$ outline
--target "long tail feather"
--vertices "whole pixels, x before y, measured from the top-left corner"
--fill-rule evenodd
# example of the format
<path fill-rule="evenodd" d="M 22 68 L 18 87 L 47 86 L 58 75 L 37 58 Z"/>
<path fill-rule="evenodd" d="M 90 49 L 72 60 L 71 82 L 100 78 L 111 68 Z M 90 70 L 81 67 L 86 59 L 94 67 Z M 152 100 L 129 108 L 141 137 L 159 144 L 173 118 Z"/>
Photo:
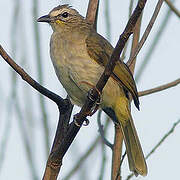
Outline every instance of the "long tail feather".
<path fill-rule="evenodd" d="M 115 113 L 119 122 L 121 126 L 124 138 L 129 165 L 130 170 L 134 172 L 136 176 L 139 174 L 143 176 L 146 176 L 147 174 L 147 166 L 144 157 L 143 153 L 139 140 L 133 121 L 129 110 L 129 104 L 128 100 L 124 97 L 122 98 L 118 98 L 115 108 Z"/>

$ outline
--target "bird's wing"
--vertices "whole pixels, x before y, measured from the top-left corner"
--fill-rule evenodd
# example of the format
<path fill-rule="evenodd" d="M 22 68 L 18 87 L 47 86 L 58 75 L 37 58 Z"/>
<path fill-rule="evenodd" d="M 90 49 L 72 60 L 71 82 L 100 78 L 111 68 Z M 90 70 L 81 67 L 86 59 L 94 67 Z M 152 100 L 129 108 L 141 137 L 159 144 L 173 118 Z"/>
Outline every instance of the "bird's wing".
<path fill-rule="evenodd" d="M 105 67 L 109 60 L 114 48 L 111 45 L 107 40 L 100 35 L 98 34 L 94 31 L 93 33 L 92 31 L 86 39 L 86 43 L 87 51 L 90 57 L 94 60 L 99 64 Z M 121 61 L 118 61 L 111 76 L 120 84 L 127 90 L 131 93 L 134 100 L 134 102 L 137 108 L 139 109 L 139 102 L 137 90 L 135 82 L 132 74 L 126 64 Z"/>

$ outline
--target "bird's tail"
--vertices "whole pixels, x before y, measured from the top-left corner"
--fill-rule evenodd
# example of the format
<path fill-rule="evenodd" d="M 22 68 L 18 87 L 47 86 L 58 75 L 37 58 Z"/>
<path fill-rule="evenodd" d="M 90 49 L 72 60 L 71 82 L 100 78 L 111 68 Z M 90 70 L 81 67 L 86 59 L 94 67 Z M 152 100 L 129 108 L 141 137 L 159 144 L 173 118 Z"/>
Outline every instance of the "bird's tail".
<path fill-rule="evenodd" d="M 134 172 L 136 176 L 139 174 L 143 176 L 146 176 L 147 174 L 147 167 L 144 156 L 142 150 L 137 133 L 131 116 L 128 99 L 125 97 L 121 97 L 117 99 L 116 104 L 114 110 L 118 120 L 121 126 L 122 131 L 124 138 L 129 165 L 130 170 Z"/>

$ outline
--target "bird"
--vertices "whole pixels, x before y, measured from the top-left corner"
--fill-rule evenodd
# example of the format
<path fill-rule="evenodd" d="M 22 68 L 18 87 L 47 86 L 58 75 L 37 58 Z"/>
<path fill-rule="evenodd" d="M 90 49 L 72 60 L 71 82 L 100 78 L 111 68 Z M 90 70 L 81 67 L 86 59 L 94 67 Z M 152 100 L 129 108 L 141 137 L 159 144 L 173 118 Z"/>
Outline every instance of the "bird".
<path fill-rule="evenodd" d="M 95 86 L 103 72 L 107 63 L 110 58 L 114 48 L 104 37 L 97 33 L 97 32 L 89 22 L 76 10 L 67 4 L 59 5 L 51 10 L 48 14 L 38 18 L 37 22 L 44 22 L 49 24 L 52 28 L 53 32 L 50 41 L 50 56 L 57 76 L 60 82 L 67 92 L 72 104 L 82 107 L 87 96 L 88 91 Z M 137 89 L 133 76 L 127 65 L 123 61 L 119 60 L 116 65 L 101 94 L 101 102 L 98 107 L 103 110 L 114 121 L 120 124 L 126 149 L 129 164 L 129 168 L 136 176 L 138 175 L 147 176 L 147 166 L 137 133 L 135 128 L 130 110 L 130 98 L 129 93 L 132 97 L 135 105 L 139 110 L 139 101 Z"/>

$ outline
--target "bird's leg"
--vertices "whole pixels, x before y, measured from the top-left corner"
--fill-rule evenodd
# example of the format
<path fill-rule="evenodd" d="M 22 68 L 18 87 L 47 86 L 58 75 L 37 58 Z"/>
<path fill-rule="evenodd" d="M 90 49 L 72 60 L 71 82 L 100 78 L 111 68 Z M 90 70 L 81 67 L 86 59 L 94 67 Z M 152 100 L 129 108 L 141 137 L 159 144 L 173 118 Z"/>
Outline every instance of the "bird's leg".
<path fill-rule="evenodd" d="M 96 104 L 95 105 L 88 114 L 88 116 L 92 116 L 98 109 L 100 104 L 101 104 L 102 97 L 102 93 L 95 87 L 97 86 L 95 86 L 90 83 L 86 81 L 82 81 L 79 83 L 86 84 L 97 91 L 98 95 L 98 99 L 96 100 Z M 91 88 L 89 92 L 88 90 L 88 95 L 87 95 L 90 100 L 95 101 L 93 96 L 92 95 L 92 90 Z"/>

